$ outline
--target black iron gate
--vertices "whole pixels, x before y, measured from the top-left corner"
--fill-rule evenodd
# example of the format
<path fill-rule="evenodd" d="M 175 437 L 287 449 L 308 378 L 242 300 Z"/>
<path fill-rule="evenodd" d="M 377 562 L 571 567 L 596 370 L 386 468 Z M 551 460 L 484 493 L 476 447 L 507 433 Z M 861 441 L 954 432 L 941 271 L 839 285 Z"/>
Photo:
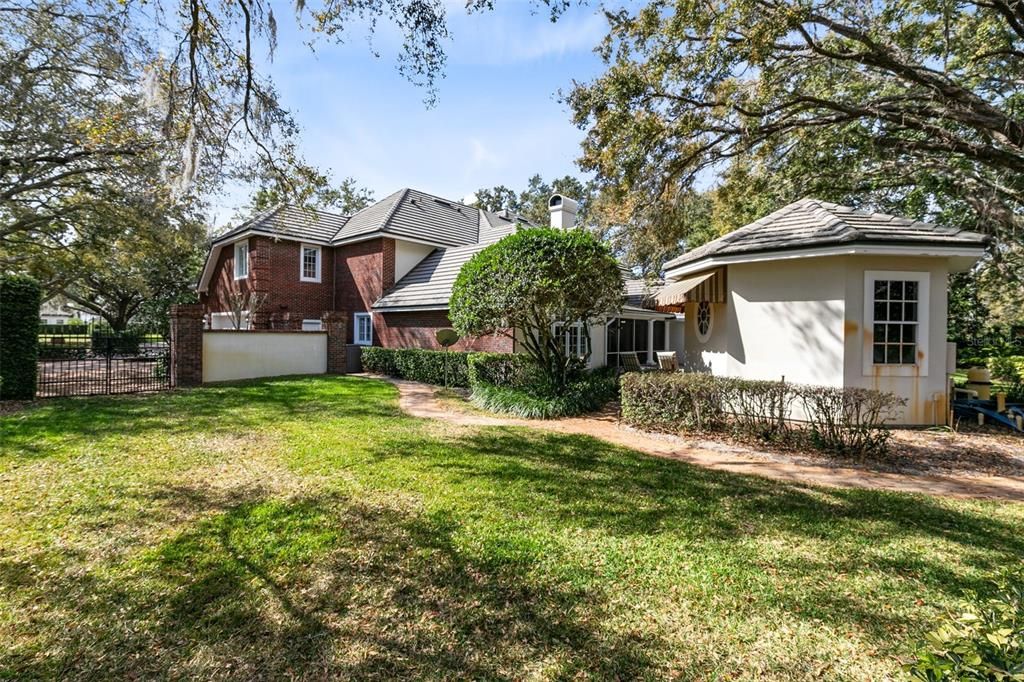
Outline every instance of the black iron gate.
<path fill-rule="evenodd" d="M 84 325 L 42 325 L 39 340 L 39 352 L 37 397 L 46 397 L 98 395 L 162 390 L 170 387 L 169 357 L 170 347 L 166 339 L 155 329 L 137 328 L 116 332 L 106 326 Z"/>

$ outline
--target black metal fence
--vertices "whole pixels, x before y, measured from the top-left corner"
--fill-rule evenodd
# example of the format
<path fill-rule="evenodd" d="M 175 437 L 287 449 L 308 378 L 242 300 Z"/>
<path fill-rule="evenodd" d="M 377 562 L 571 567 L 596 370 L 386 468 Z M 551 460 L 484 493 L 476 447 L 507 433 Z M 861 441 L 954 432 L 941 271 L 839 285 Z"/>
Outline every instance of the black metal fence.
<path fill-rule="evenodd" d="M 37 397 L 48 397 L 95 395 L 163 390 L 170 387 L 169 357 L 170 351 L 169 342 L 154 329 L 137 328 L 116 332 L 107 327 L 96 325 L 44 325 L 39 336 L 39 365 Z"/>

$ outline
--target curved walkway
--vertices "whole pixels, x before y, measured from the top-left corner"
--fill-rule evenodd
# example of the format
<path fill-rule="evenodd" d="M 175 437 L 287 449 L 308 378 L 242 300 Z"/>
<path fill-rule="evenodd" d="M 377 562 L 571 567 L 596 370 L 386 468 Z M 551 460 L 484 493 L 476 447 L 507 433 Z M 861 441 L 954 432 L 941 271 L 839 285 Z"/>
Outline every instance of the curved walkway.
<path fill-rule="evenodd" d="M 741 451 L 688 446 L 677 439 L 648 434 L 621 426 L 615 414 L 604 414 L 547 421 L 500 417 L 453 410 L 438 400 L 434 394 L 436 387 L 419 383 L 385 377 L 374 377 L 389 381 L 399 388 L 400 406 L 409 415 L 464 425 L 502 425 L 523 426 L 560 433 L 586 435 L 652 455 L 672 459 L 707 468 L 741 474 L 756 475 L 782 481 L 833 487 L 858 488 L 976 499 L 997 499 L 1024 502 L 1024 478 L 997 476 L 962 476 L 914 475 L 872 471 L 846 467 L 831 467 L 797 463 L 766 453 L 764 457 L 756 457 Z"/>

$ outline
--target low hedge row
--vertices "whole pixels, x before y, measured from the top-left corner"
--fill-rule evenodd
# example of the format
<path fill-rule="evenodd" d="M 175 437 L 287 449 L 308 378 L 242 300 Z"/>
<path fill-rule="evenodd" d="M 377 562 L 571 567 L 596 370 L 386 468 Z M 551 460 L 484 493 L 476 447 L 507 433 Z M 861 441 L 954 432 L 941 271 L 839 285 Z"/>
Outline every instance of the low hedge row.
<path fill-rule="evenodd" d="M 890 435 L 884 424 L 905 401 L 893 394 L 864 389 L 800 385 L 776 381 L 760 381 L 721 377 L 698 373 L 630 373 L 623 376 L 621 383 L 622 418 L 627 423 L 641 429 L 668 432 L 727 432 L 741 439 L 796 445 L 808 443 L 819 449 L 842 454 L 875 455 L 886 452 Z"/>
<path fill-rule="evenodd" d="M 362 348 L 361 360 L 364 370 L 375 373 L 425 383 L 440 385 L 446 385 L 456 387 L 469 387 L 468 367 L 469 353 L 416 349 L 384 348 L 374 346 Z"/>

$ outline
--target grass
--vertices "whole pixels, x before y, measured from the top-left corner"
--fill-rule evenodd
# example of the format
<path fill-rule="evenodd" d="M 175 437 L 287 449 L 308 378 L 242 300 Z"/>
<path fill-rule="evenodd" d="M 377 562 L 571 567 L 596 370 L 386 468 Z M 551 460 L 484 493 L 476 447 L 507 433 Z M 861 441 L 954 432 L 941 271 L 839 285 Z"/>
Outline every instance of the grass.
<path fill-rule="evenodd" d="M 886 679 L 900 676 L 900 659 L 946 607 L 1024 557 L 1024 504 L 958 501 L 869 491 L 820 489 L 716 472 L 646 456 L 584 437 L 500 427 L 456 427 L 402 416 L 391 385 L 359 378 L 298 378 L 146 396 L 46 402 L 0 420 L 0 678 L 282 678 L 396 679 L 477 678 Z"/>

